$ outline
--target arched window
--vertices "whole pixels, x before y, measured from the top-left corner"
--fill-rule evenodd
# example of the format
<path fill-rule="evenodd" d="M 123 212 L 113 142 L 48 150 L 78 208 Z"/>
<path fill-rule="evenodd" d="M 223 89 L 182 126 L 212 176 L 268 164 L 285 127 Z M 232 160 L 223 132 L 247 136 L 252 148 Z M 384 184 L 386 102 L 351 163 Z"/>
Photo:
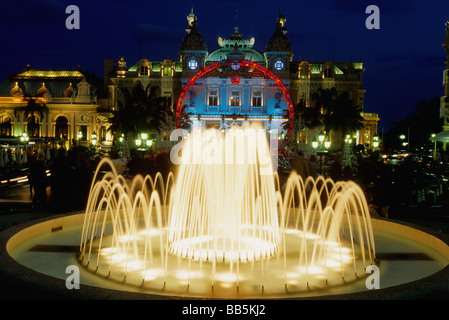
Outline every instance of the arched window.
<path fill-rule="evenodd" d="M 68 119 L 64 116 L 59 116 L 56 120 L 55 132 L 55 136 L 56 138 L 65 139 L 65 141 L 68 137 Z"/>
<path fill-rule="evenodd" d="M 40 135 L 40 125 L 39 118 L 37 115 L 33 114 L 34 115 L 30 115 L 27 120 L 27 132 L 29 137 L 39 137 Z"/>
<path fill-rule="evenodd" d="M 7 115 L 0 115 L 0 136 L 11 136 L 12 132 L 12 126 L 11 122 L 12 122 L 11 118 Z"/>
<path fill-rule="evenodd" d="M 106 141 L 107 139 L 107 130 L 109 126 L 109 123 L 107 118 L 103 116 L 100 116 L 96 118 L 98 134 L 99 141 Z"/>

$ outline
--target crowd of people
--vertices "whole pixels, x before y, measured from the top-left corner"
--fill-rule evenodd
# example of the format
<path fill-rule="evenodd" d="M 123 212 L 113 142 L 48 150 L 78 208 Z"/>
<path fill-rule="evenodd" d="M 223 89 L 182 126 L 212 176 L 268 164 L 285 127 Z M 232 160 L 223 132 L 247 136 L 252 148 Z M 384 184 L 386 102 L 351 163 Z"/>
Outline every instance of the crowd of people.
<path fill-rule="evenodd" d="M 370 213 L 375 216 L 388 217 L 389 208 L 392 201 L 391 197 L 393 184 L 393 178 L 391 174 L 391 170 L 374 156 L 359 158 L 356 171 L 349 165 L 343 166 L 341 157 L 340 155 L 332 156 L 323 168 L 323 164 L 320 163 L 317 157 L 313 155 L 307 159 L 303 152 L 299 152 L 291 158 L 290 163 L 291 169 L 301 176 L 303 180 L 311 176 L 316 179 L 319 175 L 329 176 L 334 182 L 351 180 L 357 183 L 365 193 L 369 205 Z"/>
<path fill-rule="evenodd" d="M 391 206 L 401 202 L 410 204 L 416 201 L 416 190 L 427 184 L 423 180 L 424 174 L 420 175 L 416 172 L 428 172 L 430 168 L 419 169 L 412 160 L 406 159 L 399 165 L 386 165 L 378 155 L 363 156 L 359 157 L 355 167 L 342 165 L 342 160 L 340 155 L 326 157 L 326 161 L 320 163 L 323 159 L 313 156 L 307 157 L 301 152 L 290 158 L 290 170 L 295 170 L 304 180 L 310 177 L 316 178 L 320 175 L 332 178 L 333 181 L 346 181 L 351 180 L 357 183 L 364 192 L 372 215 L 388 217 Z M 37 208 L 50 208 L 57 211 L 64 210 L 81 210 L 85 208 L 94 171 L 97 165 L 83 149 L 72 149 L 68 151 L 60 147 L 49 162 L 42 154 L 38 154 L 29 159 L 29 179 L 33 202 L 33 206 Z M 126 163 L 127 173 L 132 176 L 136 174 L 148 174 L 153 175 L 157 172 L 162 172 L 164 177 L 173 169 L 168 154 L 161 154 L 153 159 L 141 159 L 137 157 Z"/>
<path fill-rule="evenodd" d="M 65 148 L 59 148 L 52 159 L 47 162 L 41 153 L 32 155 L 29 161 L 29 172 L 28 176 L 30 185 L 30 191 L 33 202 L 33 207 L 37 209 L 51 209 L 56 211 L 73 210 L 79 210 L 84 209 L 86 205 L 94 168 L 92 162 L 84 150 L 75 149 L 68 152 Z M 50 192 L 46 192 L 48 188 Z"/>

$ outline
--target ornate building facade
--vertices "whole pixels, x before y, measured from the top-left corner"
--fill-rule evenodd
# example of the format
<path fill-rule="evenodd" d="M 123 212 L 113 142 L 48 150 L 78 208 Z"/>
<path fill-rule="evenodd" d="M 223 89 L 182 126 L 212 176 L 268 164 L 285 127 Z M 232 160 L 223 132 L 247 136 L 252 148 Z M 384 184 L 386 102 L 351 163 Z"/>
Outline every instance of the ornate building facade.
<path fill-rule="evenodd" d="M 192 127 L 208 128 L 213 127 L 222 128 L 247 121 L 258 121 L 268 130 L 276 128 L 281 136 L 285 129 L 284 123 L 292 120 L 292 107 L 300 103 L 308 107 L 313 106 L 312 95 L 322 89 L 334 88 L 339 93 L 347 92 L 352 102 L 362 110 L 366 128 L 357 132 L 356 143 L 371 146 L 373 137 L 377 132 L 378 114 L 364 112 L 363 62 L 314 61 L 310 60 L 295 61 L 291 43 L 287 35 L 286 19 L 281 13 L 273 24 L 273 33 L 266 44 L 264 51 L 255 50 L 255 38 L 246 39 L 236 26 L 228 38 L 218 37 L 218 47 L 211 51 L 199 31 L 197 16 L 192 11 L 187 17 L 186 33 L 180 45 L 178 62 L 170 60 L 156 61 L 144 58 L 129 66 L 123 56 L 117 61 L 110 59 L 104 59 L 104 80 L 100 85 L 97 79 L 79 70 L 37 70 L 29 68 L 12 76 L 0 83 L 0 124 L 2 138 L 19 136 L 26 132 L 31 136 L 63 139 L 70 142 L 81 141 L 88 145 L 94 132 L 101 146 L 111 145 L 114 139 L 109 130 L 111 114 L 123 108 L 124 91 L 132 92 L 137 85 L 161 97 L 165 97 L 178 120 L 181 113 L 188 115 Z M 299 133 L 296 141 L 306 149 L 320 129 Z M 33 97 L 37 104 L 46 104 L 46 113 L 26 112 L 27 96 Z"/>
<path fill-rule="evenodd" d="M 1 141 L 13 143 L 18 142 L 17 138 L 26 134 L 30 140 L 40 141 L 44 139 L 55 141 L 59 141 L 68 145 L 73 143 L 88 144 L 94 132 L 100 134 L 103 141 L 112 140 L 106 136 L 106 131 L 108 120 L 101 112 L 97 89 L 102 89 L 102 80 L 80 70 L 48 70 L 32 69 L 28 65 L 25 70 L 10 76 L 0 83 L 0 115 Z"/>
<path fill-rule="evenodd" d="M 120 91 L 126 88 L 130 91 L 140 82 L 144 88 L 155 88 L 161 96 L 167 97 L 174 111 L 178 116 L 183 112 L 189 115 L 193 127 L 210 128 L 224 128 L 232 124 L 240 124 L 244 121 L 259 121 L 268 129 L 275 129 L 282 133 L 282 123 L 289 120 L 289 103 L 295 105 L 301 102 L 308 106 L 313 106 L 312 95 L 322 89 L 336 88 L 337 93 L 348 92 L 350 99 L 364 111 L 364 99 L 363 74 L 365 70 L 362 62 L 352 62 L 316 61 L 309 60 L 295 61 L 291 44 L 287 34 L 286 19 L 281 13 L 274 24 L 274 33 L 269 39 L 262 53 L 254 48 L 256 38 L 245 39 L 236 25 L 228 38 L 218 37 L 218 49 L 210 50 L 199 30 L 197 17 L 192 11 L 187 17 L 186 34 L 180 45 L 179 61 L 153 61 L 143 58 L 129 68 L 123 56 L 119 61 L 105 60 L 105 80 L 109 93 L 109 108 L 116 111 L 120 104 Z M 370 146 L 377 131 L 378 114 L 362 112 L 365 128 L 356 133 L 356 143 Z M 307 147 L 320 130 L 316 129 L 298 136 L 297 142 Z M 241 65 L 238 61 L 245 61 L 252 64 Z M 281 90 L 287 87 L 287 93 Z"/>

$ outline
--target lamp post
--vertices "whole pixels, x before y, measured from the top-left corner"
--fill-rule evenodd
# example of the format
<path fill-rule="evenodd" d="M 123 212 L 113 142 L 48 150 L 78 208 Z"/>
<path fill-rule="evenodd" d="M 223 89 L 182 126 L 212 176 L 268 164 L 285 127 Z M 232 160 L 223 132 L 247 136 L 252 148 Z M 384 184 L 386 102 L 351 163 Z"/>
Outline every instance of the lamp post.
<path fill-rule="evenodd" d="M 136 145 L 137 146 L 139 150 L 147 150 L 151 148 L 153 141 L 152 139 L 149 139 L 149 135 L 146 133 L 142 133 L 140 134 L 139 134 L 135 141 Z"/>
<path fill-rule="evenodd" d="M 78 144 L 81 145 L 81 142 L 83 138 L 83 134 L 82 130 L 79 130 L 77 136 L 78 140 Z"/>
<path fill-rule="evenodd" d="M 373 136 L 373 145 L 375 151 L 378 147 L 379 145 L 379 137 L 377 135 L 377 134 Z"/>
<path fill-rule="evenodd" d="M 322 175 L 322 164 L 323 156 L 327 154 L 331 144 L 330 140 L 328 139 L 323 131 L 322 130 L 318 136 L 318 140 L 317 141 L 315 137 L 312 142 L 312 146 L 320 157 L 320 175 Z"/>
<path fill-rule="evenodd" d="M 92 140 L 91 138 L 92 148 L 95 150 L 97 142 L 97 135 L 95 131 L 92 134 Z"/>
<path fill-rule="evenodd" d="M 431 136 L 432 140 L 434 140 L 434 146 L 433 155 L 433 159 L 436 160 L 437 154 L 437 140 L 435 139 L 436 135 L 434 132 Z"/>
<path fill-rule="evenodd" d="M 23 132 L 22 137 L 21 135 L 20 140 L 23 144 L 27 144 L 29 140 L 29 138 L 26 132 Z"/>
<path fill-rule="evenodd" d="M 401 134 L 399 137 L 402 142 L 402 146 L 405 147 L 407 147 L 407 151 L 409 148 L 409 141 L 405 141 L 406 137 L 407 138 L 405 134 Z"/>
<path fill-rule="evenodd" d="M 142 143 L 142 140 L 140 135 L 137 135 L 139 136 L 135 139 L 135 143 L 137 147 L 140 147 Z"/>

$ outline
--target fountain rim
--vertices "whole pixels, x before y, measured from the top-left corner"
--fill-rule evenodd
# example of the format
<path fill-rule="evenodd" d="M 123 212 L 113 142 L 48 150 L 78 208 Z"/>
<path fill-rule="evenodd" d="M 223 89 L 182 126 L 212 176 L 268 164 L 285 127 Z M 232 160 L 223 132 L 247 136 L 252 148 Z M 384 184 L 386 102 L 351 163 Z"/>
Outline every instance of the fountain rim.
<path fill-rule="evenodd" d="M 39 272 L 22 265 L 9 254 L 8 243 L 15 235 L 27 229 L 37 225 L 59 219 L 65 219 L 84 213 L 81 211 L 46 217 L 30 221 L 11 227 L 0 232 L 0 280 L 7 279 L 13 279 L 17 283 L 16 287 L 21 288 L 35 290 L 41 294 L 45 294 L 51 298 L 84 300 L 85 299 L 100 300 L 137 299 L 153 300 L 205 299 L 187 296 L 132 292 L 105 288 L 82 284 L 79 289 L 68 290 L 63 279 L 56 278 Z M 449 263 L 444 268 L 426 277 L 398 285 L 379 289 L 358 292 L 329 295 L 316 295 L 296 297 L 292 296 L 263 296 L 255 298 L 261 300 L 372 300 L 419 299 L 430 295 L 435 297 L 440 293 L 449 291 Z M 427 228 L 409 223 L 390 219 L 372 218 L 388 224 L 395 224 L 420 231 L 429 236 L 440 240 L 449 248 L 449 236 Z M 211 300 L 223 300 L 218 297 Z M 41 295 L 39 299 L 46 299 Z"/>

